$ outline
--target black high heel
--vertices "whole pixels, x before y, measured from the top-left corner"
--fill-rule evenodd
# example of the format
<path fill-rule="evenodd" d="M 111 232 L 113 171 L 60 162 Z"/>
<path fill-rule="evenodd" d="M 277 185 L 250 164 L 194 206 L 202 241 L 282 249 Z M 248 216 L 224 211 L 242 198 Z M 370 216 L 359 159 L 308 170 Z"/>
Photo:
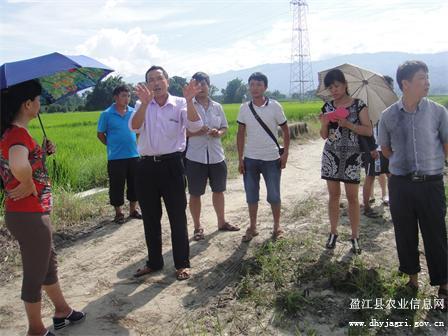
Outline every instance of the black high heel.
<path fill-rule="evenodd" d="M 362 251 L 359 245 L 359 238 L 353 238 L 355 239 L 351 239 L 352 245 L 352 247 L 351 251 L 355 254 L 361 254 L 361 250 Z"/>
<path fill-rule="evenodd" d="M 335 248 L 338 235 L 337 235 L 330 233 L 329 237 L 326 244 L 326 248 L 329 249 L 333 249 Z"/>

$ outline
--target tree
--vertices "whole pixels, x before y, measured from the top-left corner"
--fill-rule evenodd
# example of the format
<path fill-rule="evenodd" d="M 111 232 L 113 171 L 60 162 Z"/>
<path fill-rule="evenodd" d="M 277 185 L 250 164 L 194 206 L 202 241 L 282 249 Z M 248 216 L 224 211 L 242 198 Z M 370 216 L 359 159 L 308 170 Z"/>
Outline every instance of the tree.
<path fill-rule="evenodd" d="M 211 84 L 209 89 L 209 93 L 210 97 L 214 97 L 219 91 L 218 87 L 214 86 L 215 85 Z"/>
<path fill-rule="evenodd" d="M 46 113 L 63 112 L 71 112 L 80 110 L 84 109 L 85 101 L 84 97 L 76 93 L 65 97 L 52 104 L 42 106 L 42 112 Z"/>
<path fill-rule="evenodd" d="M 241 103 L 247 92 L 247 87 L 243 82 L 241 79 L 237 78 L 227 83 L 227 88 L 222 90 L 223 98 L 223 102 L 226 103 Z"/>
<path fill-rule="evenodd" d="M 177 76 L 174 76 L 170 78 L 169 83 L 169 90 L 168 90 L 170 94 L 176 96 L 183 97 L 183 90 L 182 92 L 183 87 L 187 84 L 187 80 L 185 78 Z"/>
<path fill-rule="evenodd" d="M 86 99 L 85 110 L 89 111 L 102 110 L 104 109 L 113 103 L 113 90 L 118 86 L 127 84 L 123 81 L 121 76 L 111 76 L 106 79 L 100 82 L 94 87 L 94 89 L 86 94 Z M 132 90 L 132 87 L 129 88 Z"/>
<path fill-rule="evenodd" d="M 266 91 L 265 95 L 268 97 L 278 100 L 285 99 L 286 97 L 286 95 L 281 93 L 279 90 L 275 90 L 274 92 Z"/>
<path fill-rule="evenodd" d="M 211 84 L 209 90 L 209 95 L 211 98 L 213 100 L 220 103 L 223 103 L 223 97 L 218 87 L 214 86 L 215 85 Z"/>

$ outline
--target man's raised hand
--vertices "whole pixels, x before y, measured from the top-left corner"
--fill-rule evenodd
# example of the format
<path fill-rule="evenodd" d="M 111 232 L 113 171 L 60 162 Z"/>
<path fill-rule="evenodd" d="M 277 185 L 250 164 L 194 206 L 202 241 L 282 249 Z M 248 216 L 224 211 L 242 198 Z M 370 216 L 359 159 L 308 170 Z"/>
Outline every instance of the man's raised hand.
<path fill-rule="evenodd" d="M 154 92 L 144 83 L 138 83 L 135 89 L 135 93 L 139 99 L 142 103 L 142 104 L 146 104 L 146 105 L 150 103 L 154 97 Z"/>
<path fill-rule="evenodd" d="M 191 79 L 189 83 L 183 87 L 183 95 L 187 101 L 191 101 L 201 90 L 201 86 L 200 85 L 195 79 Z"/>

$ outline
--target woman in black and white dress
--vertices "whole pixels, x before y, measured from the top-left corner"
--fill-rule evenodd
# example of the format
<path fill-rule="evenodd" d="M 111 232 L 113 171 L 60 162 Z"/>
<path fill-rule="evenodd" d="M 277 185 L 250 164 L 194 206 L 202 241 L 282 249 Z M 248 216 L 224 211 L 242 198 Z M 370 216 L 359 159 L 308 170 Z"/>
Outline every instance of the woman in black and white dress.
<path fill-rule="evenodd" d="M 357 135 L 372 136 L 372 128 L 369 118 L 366 104 L 358 99 L 353 99 L 348 93 L 346 80 L 343 73 L 338 69 L 333 69 L 327 73 L 324 79 L 325 86 L 331 93 L 333 100 L 324 104 L 320 115 L 321 127 L 320 133 L 325 142 L 322 159 L 321 177 L 326 180 L 329 193 L 329 215 L 331 228 L 326 247 L 333 250 L 338 236 L 337 229 L 339 218 L 340 182 L 344 183 L 346 193 L 348 201 L 348 210 L 352 233 L 351 240 L 353 253 L 359 254 L 361 250 L 359 244 L 359 230 L 360 214 L 358 192 L 360 180 L 361 160 L 361 152 Z M 336 110 L 338 108 L 346 108 L 350 114 L 345 118 L 338 118 L 337 122 L 331 122 L 325 117 L 326 113 Z"/>

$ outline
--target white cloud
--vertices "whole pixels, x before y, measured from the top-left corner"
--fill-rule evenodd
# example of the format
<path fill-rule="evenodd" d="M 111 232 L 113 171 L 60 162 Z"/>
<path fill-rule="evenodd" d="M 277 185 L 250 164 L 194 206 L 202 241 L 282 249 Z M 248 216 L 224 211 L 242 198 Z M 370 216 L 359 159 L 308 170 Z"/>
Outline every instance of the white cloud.
<path fill-rule="evenodd" d="M 180 20 L 173 22 L 167 22 L 158 24 L 158 28 L 167 29 L 174 30 L 172 29 L 187 28 L 197 26 L 203 26 L 216 24 L 220 21 L 213 19 L 195 19 L 193 20 Z"/>
<path fill-rule="evenodd" d="M 167 52 L 160 49 L 158 45 L 159 41 L 158 35 L 152 34 L 148 35 L 143 32 L 141 28 L 134 28 L 127 31 L 123 31 L 118 29 L 103 29 L 93 36 L 89 38 L 83 43 L 74 48 L 75 53 L 87 55 L 97 59 L 112 67 L 119 73 L 126 76 L 137 75 L 141 75 L 150 64 L 159 63 L 168 56 Z"/>
<path fill-rule="evenodd" d="M 48 1 L 10 0 L 9 3 L 30 2 L 26 5 L 20 4 L 14 5 L 2 4 L 2 21 L 0 25 L 0 44 L 2 48 L 2 58 L 6 61 L 62 50 L 69 54 L 85 54 L 95 58 L 118 70 L 124 76 L 142 75 L 150 64 L 160 64 L 166 67 L 169 73 L 186 76 L 197 70 L 215 73 L 255 66 L 264 63 L 289 62 L 291 53 L 291 17 L 288 13 L 288 0 L 281 0 L 282 5 L 261 1 L 255 9 L 260 10 L 252 20 L 248 12 L 255 3 L 248 0 L 218 4 L 192 1 L 126 1 L 120 0 L 98 1 Z M 307 15 L 312 60 L 318 60 L 333 55 L 361 52 L 397 51 L 410 52 L 431 52 L 446 51 L 448 47 L 448 37 L 445 26 L 448 15 L 448 2 L 444 0 L 427 0 L 423 3 L 403 0 L 347 0 L 341 4 L 322 0 L 308 2 L 310 9 Z"/>
<path fill-rule="evenodd" d="M 415 53 L 426 53 L 446 51 L 448 44 L 448 38 L 446 34 L 445 22 L 448 15 L 448 5 L 430 6 L 425 7 L 404 5 L 402 1 L 395 0 L 386 6 L 385 2 L 369 4 L 359 15 L 355 14 L 361 9 L 357 8 L 356 13 L 338 14 L 331 10 L 320 12 L 311 12 L 309 18 L 310 38 L 312 58 L 316 60 L 326 58 L 331 55 L 339 55 L 343 54 L 388 51 L 397 51 Z M 381 10 L 380 5 L 385 6 Z"/>
<path fill-rule="evenodd" d="M 273 25 L 272 30 L 268 30 L 265 34 L 239 39 L 226 48 L 214 47 L 202 48 L 181 54 L 176 54 L 171 51 L 171 56 L 167 60 L 176 74 L 188 76 L 193 72 L 201 70 L 212 74 L 217 73 L 245 68 L 260 64 L 271 63 L 288 62 L 290 58 L 290 23 L 280 21 Z"/>

